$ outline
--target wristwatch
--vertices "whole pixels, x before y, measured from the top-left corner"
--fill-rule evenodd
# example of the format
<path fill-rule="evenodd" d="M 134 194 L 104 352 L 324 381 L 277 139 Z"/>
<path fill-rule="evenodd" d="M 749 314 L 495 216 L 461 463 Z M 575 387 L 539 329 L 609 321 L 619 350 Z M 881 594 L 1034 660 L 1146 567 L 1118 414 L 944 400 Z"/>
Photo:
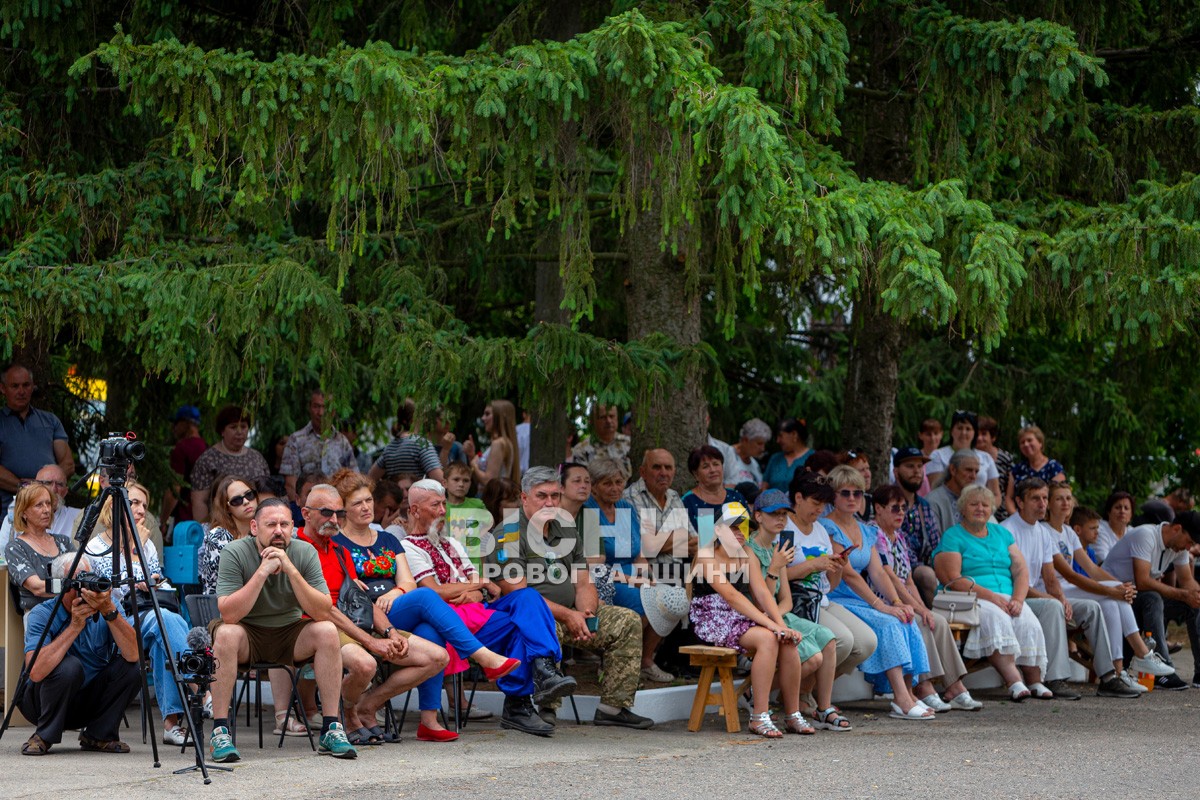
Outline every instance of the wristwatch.
<path fill-rule="evenodd" d="M 388 638 L 391 632 L 395 630 L 394 626 L 389 626 L 382 634 L 383 638 Z"/>
<path fill-rule="evenodd" d="M 116 619 L 119 615 L 119 611 L 114 607 L 110 612 L 102 614 L 102 618 L 107 622 L 110 622 Z"/>

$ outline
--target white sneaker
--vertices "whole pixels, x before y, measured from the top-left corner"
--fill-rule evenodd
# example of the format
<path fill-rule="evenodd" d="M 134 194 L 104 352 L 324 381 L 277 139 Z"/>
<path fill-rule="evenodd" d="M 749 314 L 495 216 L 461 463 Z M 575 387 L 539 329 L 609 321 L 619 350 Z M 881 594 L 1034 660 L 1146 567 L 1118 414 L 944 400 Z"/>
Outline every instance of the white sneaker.
<path fill-rule="evenodd" d="M 973 699 L 968 691 L 964 691 L 950 700 L 948 706 L 951 710 L 972 711 L 978 711 L 983 708 L 983 704 Z"/>
<path fill-rule="evenodd" d="M 1174 668 L 1164 662 L 1159 654 L 1155 652 L 1150 652 L 1147 656 L 1143 657 L 1137 656 L 1131 659 L 1128 668 L 1130 672 L 1134 674 L 1141 673 L 1148 673 L 1157 677 L 1169 675 L 1175 671 Z"/>
<path fill-rule="evenodd" d="M 921 703 L 939 713 L 947 712 L 952 710 L 952 705 L 943 701 L 936 693 L 932 693 L 920 699 Z"/>
<path fill-rule="evenodd" d="M 1149 691 L 1147 688 L 1134 679 L 1128 671 L 1124 670 L 1120 673 L 1120 678 L 1124 684 L 1135 691 L 1143 694 Z"/>
<path fill-rule="evenodd" d="M 163 743 L 168 745 L 181 746 L 185 745 L 187 741 L 187 732 L 181 725 L 175 725 L 169 730 L 164 731 L 163 738 Z"/>

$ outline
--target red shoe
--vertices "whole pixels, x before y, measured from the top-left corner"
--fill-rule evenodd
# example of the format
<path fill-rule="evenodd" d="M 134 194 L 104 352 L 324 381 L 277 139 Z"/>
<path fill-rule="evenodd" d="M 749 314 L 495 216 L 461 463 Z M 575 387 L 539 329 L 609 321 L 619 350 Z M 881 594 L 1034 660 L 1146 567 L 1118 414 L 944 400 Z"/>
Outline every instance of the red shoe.
<path fill-rule="evenodd" d="M 494 681 L 509 674 L 521 665 L 521 661 L 514 658 L 507 658 L 505 662 L 499 666 L 493 669 L 484 668 L 484 674 L 488 681 Z"/>
<path fill-rule="evenodd" d="M 447 742 L 459 739 L 459 734 L 445 729 L 437 730 L 427 727 L 423 724 L 418 724 L 416 738 L 421 741 L 442 742 Z"/>

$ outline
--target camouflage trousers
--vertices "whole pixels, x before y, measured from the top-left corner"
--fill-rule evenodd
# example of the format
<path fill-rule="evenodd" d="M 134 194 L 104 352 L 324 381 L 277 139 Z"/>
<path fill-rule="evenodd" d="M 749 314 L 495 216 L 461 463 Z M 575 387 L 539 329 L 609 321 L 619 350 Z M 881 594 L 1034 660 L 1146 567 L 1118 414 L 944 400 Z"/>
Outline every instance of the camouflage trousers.
<path fill-rule="evenodd" d="M 567 633 L 561 623 L 556 623 L 558 638 L 563 645 L 598 653 L 603 661 L 600 702 L 619 708 L 633 707 L 635 695 L 639 685 L 642 647 L 642 625 L 640 616 L 634 611 L 620 607 L 602 604 L 597 613 L 597 631 L 589 640 L 576 640 Z M 547 704 L 547 708 L 557 708 L 561 703 L 560 699 Z"/>

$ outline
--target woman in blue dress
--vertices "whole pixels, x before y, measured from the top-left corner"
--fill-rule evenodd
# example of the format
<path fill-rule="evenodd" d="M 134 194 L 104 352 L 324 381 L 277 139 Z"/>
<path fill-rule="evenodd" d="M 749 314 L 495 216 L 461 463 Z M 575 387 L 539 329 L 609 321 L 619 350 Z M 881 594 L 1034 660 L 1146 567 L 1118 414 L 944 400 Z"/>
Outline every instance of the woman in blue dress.
<path fill-rule="evenodd" d="M 929 671 L 928 657 L 913 608 L 903 603 L 893 585 L 887 580 L 875 543 L 878 537 L 878 530 L 863 523 L 855 516 L 861 508 L 866 487 L 865 480 L 857 470 L 843 465 L 831 471 L 829 477 L 835 491 L 834 510 L 820 522 L 828 531 L 836 554 L 841 554 L 851 568 L 842 571 L 841 578 L 828 594 L 830 600 L 842 606 L 871 627 L 878 639 L 877 649 L 858 668 L 867 675 L 884 674 L 891 685 L 894 697 L 889 717 L 908 720 L 926 720 L 934 718 L 934 712 L 917 699 L 912 691 L 912 677 Z M 880 599 L 867 583 L 864 573 L 870 576 L 873 585 L 882 588 L 886 599 Z"/>

